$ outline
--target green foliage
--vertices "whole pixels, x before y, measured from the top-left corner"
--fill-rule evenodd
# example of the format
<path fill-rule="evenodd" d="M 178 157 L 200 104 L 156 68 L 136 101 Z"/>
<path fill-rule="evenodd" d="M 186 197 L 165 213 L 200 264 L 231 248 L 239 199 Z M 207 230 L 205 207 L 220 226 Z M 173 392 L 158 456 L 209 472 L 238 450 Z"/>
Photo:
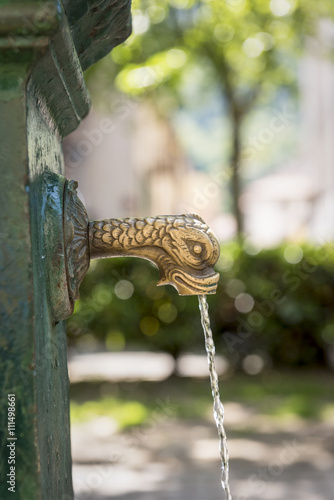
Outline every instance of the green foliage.
<path fill-rule="evenodd" d="M 230 146 L 227 161 L 231 169 L 231 192 L 238 233 L 243 233 L 243 215 L 238 205 L 242 186 L 240 172 L 249 159 L 242 147 L 245 120 L 254 108 L 277 100 L 282 89 L 293 97 L 297 92 L 297 61 L 307 36 L 317 33 L 320 18 L 334 18 L 334 4 L 332 0 L 319 0 L 315 2 L 310 0 L 157 0 L 152 4 L 152 0 L 134 0 L 133 5 L 133 18 L 134 32 L 127 42 L 114 49 L 110 56 L 88 74 L 88 79 L 98 88 L 94 95 L 102 95 L 101 83 L 108 74 L 105 85 L 109 86 L 111 80 L 115 79 L 116 87 L 127 94 L 146 97 L 154 95 L 154 102 L 161 112 L 170 117 L 176 106 L 187 108 L 208 102 L 213 95 L 224 116 L 228 117 L 230 127 L 224 127 L 224 135 L 229 137 Z M 221 164 L 225 162 L 222 143 Z"/>
<path fill-rule="evenodd" d="M 255 255 L 237 249 L 229 252 L 223 249 L 221 269 L 224 273 L 224 284 L 216 298 L 215 311 L 217 327 L 221 333 L 225 332 L 222 336 L 223 344 L 230 356 L 242 357 L 251 352 L 260 352 L 276 366 L 295 366 L 326 365 L 327 361 L 326 355 L 333 340 L 334 316 L 332 309 L 334 297 L 334 280 L 333 276 L 334 254 L 332 247 L 318 247 L 288 245 L 277 249 L 263 251 Z M 250 312 L 239 312 L 236 307 L 237 301 L 242 307 L 245 292 L 254 299 L 254 306 Z"/>
<path fill-rule="evenodd" d="M 123 92 L 138 94 L 165 85 L 171 87 L 182 80 L 182 74 L 187 73 L 194 66 L 202 69 L 206 77 L 206 84 L 210 83 L 220 86 L 227 99 L 238 103 L 240 113 L 252 104 L 259 91 L 263 92 L 283 85 L 290 86 L 295 82 L 296 75 L 294 58 L 302 46 L 304 36 L 317 31 L 317 21 L 322 16 L 328 17 L 334 14 L 333 3 L 329 0 L 321 0 L 315 3 L 308 0 L 232 0 L 228 1 L 216 0 L 157 0 L 153 6 L 151 0 L 138 0 L 133 3 L 133 15 L 134 33 L 126 43 L 114 49 L 111 56 L 119 71 L 116 83 Z"/>
<path fill-rule="evenodd" d="M 316 2 L 309 0 L 157 0 L 152 4 L 152 0 L 134 0 L 133 5 L 133 33 L 127 41 L 114 49 L 109 56 L 89 70 L 86 74 L 88 82 L 97 87 L 97 95 L 101 94 L 98 81 L 104 81 L 103 86 L 110 87 L 110 81 L 116 77 L 116 87 L 126 93 L 136 95 L 149 95 L 153 90 L 156 99 L 161 94 L 172 93 L 182 101 L 185 97 L 182 90 L 189 74 L 193 75 L 191 94 L 196 87 L 201 88 L 202 100 L 213 86 L 226 99 L 232 119 L 247 113 L 259 97 L 263 98 L 283 86 L 292 89 L 296 81 L 296 58 L 302 47 L 305 36 L 316 32 L 319 17 L 334 17 L 334 6 L 332 0 L 320 0 Z"/>
<path fill-rule="evenodd" d="M 222 274 L 217 294 L 208 298 L 218 351 L 225 353 L 232 364 L 238 367 L 247 354 L 258 353 L 270 364 L 277 366 L 325 366 L 327 362 L 327 353 L 334 340 L 334 251 L 332 247 L 318 247 L 290 245 L 257 253 L 252 247 L 244 249 L 235 242 L 224 246 L 217 268 Z M 81 298 L 76 307 L 75 313 L 68 321 L 68 332 L 71 344 L 81 344 L 86 339 L 96 339 L 110 350 L 121 350 L 125 348 L 151 350 L 162 350 L 170 353 L 175 357 L 187 350 L 203 350 L 203 336 L 200 326 L 197 297 L 179 297 L 173 286 L 157 287 L 158 271 L 148 262 L 128 258 L 96 261 L 87 275 L 81 288 Z"/>
<path fill-rule="evenodd" d="M 107 348 L 113 350 L 121 349 L 125 347 L 164 350 L 176 357 L 180 351 L 193 345 L 194 337 L 194 332 L 198 331 L 197 297 L 179 297 L 173 287 L 157 287 L 158 273 L 157 269 L 147 262 L 137 259 L 119 258 L 94 262 L 81 287 L 81 300 L 76 304 L 75 314 L 68 320 L 68 333 L 72 339 L 93 334 L 98 339 L 104 342 Z"/>
<path fill-rule="evenodd" d="M 72 424 L 73 423 L 88 421 L 99 416 L 111 415 L 120 430 L 140 425 L 146 420 L 149 414 L 148 410 L 144 405 L 137 401 L 123 401 L 117 398 L 105 397 L 96 402 L 94 401 L 88 401 L 79 403 L 74 401 L 72 402 L 70 407 Z"/>
<path fill-rule="evenodd" d="M 207 380 L 173 378 L 166 381 L 158 382 L 115 383 L 106 385 L 106 382 L 95 384 L 90 389 L 90 384 L 75 385 L 71 387 L 71 417 L 72 423 L 88 421 L 100 416 L 110 416 L 121 429 L 138 426 L 150 427 L 172 417 L 186 419 L 207 419 L 212 423 L 212 397 Z M 235 402 L 247 409 L 253 408 L 255 415 L 270 417 L 281 423 L 283 418 L 290 419 L 294 416 L 332 422 L 334 408 L 332 395 L 333 377 L 329 373 L 313 372 L 281 372 L 268 372 L 251 378 L 242 374 L 234 374 L 230 379 L 223 379 L 222 392 L 224 403 Z M 251 432 L 252 423 L 245 419 L 244 428 L 237 431 L 245 433 Z M 106 390 L 118 395 L 105 395 Z M 134 409 L 132 414 L 132 404 Z"/>

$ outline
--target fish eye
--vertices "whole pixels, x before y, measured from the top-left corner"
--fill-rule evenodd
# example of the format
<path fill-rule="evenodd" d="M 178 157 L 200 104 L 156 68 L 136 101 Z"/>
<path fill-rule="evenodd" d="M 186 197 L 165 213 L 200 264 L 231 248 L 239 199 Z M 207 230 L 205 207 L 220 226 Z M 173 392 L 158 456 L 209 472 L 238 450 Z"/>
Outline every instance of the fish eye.
<path fill-rule="evenodd" d="M 194 253 L 198 255 L 202 252 L 202 246 L 198 244 L 195 244 L 193 248 Z"/>

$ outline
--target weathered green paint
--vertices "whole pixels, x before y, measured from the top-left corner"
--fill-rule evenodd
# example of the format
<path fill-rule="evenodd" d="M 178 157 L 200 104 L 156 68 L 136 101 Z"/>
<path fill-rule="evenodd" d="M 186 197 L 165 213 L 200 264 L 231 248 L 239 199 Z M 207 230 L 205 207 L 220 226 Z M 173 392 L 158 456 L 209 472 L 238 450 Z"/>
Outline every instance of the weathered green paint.
<path fill-rule="evenodd" d="M 48 172 L 40 175 L 41 183 L 38 191 L 40 196 L 43 201 L 41 214 L 42 216 L 39 226 L 39 230 L 43 236 L 43 254 L 41 264 L 45 273 L 45 279 L 48 284 L 48 300 L 53 319 L 58 322 L 67 318 L 72 314 L 74 307 L 74 300 L 70 299 L 67 271 L 66 243 L 67 244 L 64 225 L 64 214 L 65 210 L 64 195 L 66 183 L 66 178 L 61 175 Z"/>
<path fill-rule="evenodd" d="M 1 334 L 0 339 L 0 380 L 1 388 L 0 427 L 1 463 L 0 472 L 0 497 L 5 499 L 9 498 L 8 486 L 6 482 L 8 449 L 6 445 L 7 431 L 7 393 L 15 393 L 17 400 L 16 434 L 17 438 L 17 497 L 31 499 L 39 489 L 38 452 L 35 442 L 36 390 L 34 373 L 34 361 L 33 294 L 30 222 L 29 211 L 29 194 L 26 190 L 28 183 L 26 123 L 26 109 L 24 95 L 24 88 L 28 69 L 26 61 L 17 64 L 9 63 L 7 67 L 2 59 L 0 83 L 0 156 L 1 182 L 1 238 L 0 261 L 1 270 L 0 301 Z"/>
<path fill-rule="evenodd" d="M 57 31 L 60 18 L 59 12 L 55 3 L 31 2 L 16 4 L 12 2 L 1 2 L 0 35 L 5 35 L 9 43 L 13 40 L 25 37 L 31 37 L 30 40 L 39 36 L 48 36 L 53 34 Z"/>
<path fill-rule="evenodd" d="M 35 95 L 36 103 L 41 113 L 45 115 L 50 127 L 58 132 L 60 139 L 77 128 L 80 122 L 87 114 L 90 108 L 90 101 L 79 60 L 73 44 L 69 26 L 62 9 L 62 15 L 58 31 L 50 40 L 47 48 L 36 61 L 30 83 L 31 92 Z"/>
<path fill-rule="evenodd" d="M 129 0 L 99 2 L 67 0 L 62 3 L 58 0 L 21 1 L 11 0 L 0 0 L 0 203 L 1 215 L 0 238 L 0 383 L 1 396 L 0 409 L 0 499 L 15 498 L 22 500 L 68 500 L 73 498 L 71 467 L 66 340 L 64 322 L 57 320 L 70 314 L 71 306 L 66 288 L 63 218 L 63 176 L 62 137 L 74 130 L 89 110 L 90 104 L 81 66 L 86 67 L 127 36 L 129 32 Z M 16 485 L 15 494 L 8 491 L 7 476 L 9 470 L 7 440 L 7 394 L 16 394 Z"/>
<path fill-rule="evenodd" d="M 46 115 L 46 109 L 42 114 L 37 103 L 41 102 L 37 94 L 32 80 L 27 95 L 27 118 L 30 198 L 32 247 L 32 270 L 34 285 L 34 328 L 35 362 L 36 405 L 37 411 L 36 426 L 37 446 L 39 454 L 39 468 L 41 499 L 55 499 L 72 498 L 71 463 L 69 433 L 69 413 L 66 338 L 64 322 L 54 323 L 54 305 L 50 300 L 50 290 L 56 290 L 64 280 L 64 254 L 62 248 L 62 217 L 63 199 L 61 185 L 56 174 L 60 174 L 63 170 L 60 137 L 55 133 L 51 118 Z"/>
<path fill-rule="evenodd" d="M 63 0 L 64 7 L 70 24 L 76 50 L 78 54 L 82 68 L 86 69 L 99 59 L 105 56 L 117 45 L 123 42 L 131 34 L 131 19 L 130 14 L 131 0 L 105 0 L 101 10 L 101 0 Z"/>
<path fill-rule="evenodd" d="M 63 169 L 61 145 L 61 138 L 48 110 L 44 96 L 40 92 L 41 87 L 35 84 L 33 70 L 36 66 L 36 53 L 29 50 L 17 53 L 14 63 L 7 52 L 1 54 L 0 99 L 0 136 L 1 200 L 2 221 L 1 238 L 1 348 L 0 371 L 5 376 L 1 380 L 2 403 L 0 408 L 1 462 L 0 498 L 10 498 L 9 485 L 3 480 L 8 472 L 7 423 L 7 393 L 16 393 L 16 498 L 27 500 L 73 498 L 69 433 L 68 380 L 67 374 L 65 329 L 63 323 L 55 324 L 47 291 L 58 284 L 59 273 L 53 272 L 54 283 L 50 283 L 50 273 L 45 261 L 51 234 L 59 234 L 58 228 L 50 226 L 49 217 L 50 206 L 55 210 L 57 203 L 50 177 L 44 177 L 46 171 L 61 173 Z M 37 53 L 39 62 L 46 56 Z"/>

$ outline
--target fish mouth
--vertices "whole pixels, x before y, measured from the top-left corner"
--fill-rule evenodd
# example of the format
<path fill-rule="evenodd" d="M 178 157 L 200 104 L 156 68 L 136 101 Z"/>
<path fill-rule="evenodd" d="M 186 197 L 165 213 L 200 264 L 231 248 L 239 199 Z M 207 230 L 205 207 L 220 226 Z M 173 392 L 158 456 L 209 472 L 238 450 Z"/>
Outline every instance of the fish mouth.
<path fill-rule="evenodd" d="M 192 295 L 204 295 L 215 294 L 216 292 L 220 275 L 213 270 L 208 274 L 204 276 L 192 275 L 178 270 L 173 272 L 169 278 L 163 278 L 158 282 L 158 286 L 169 284 L 173 285 L 177 290 L 179 294 L 183 296 Z"/>

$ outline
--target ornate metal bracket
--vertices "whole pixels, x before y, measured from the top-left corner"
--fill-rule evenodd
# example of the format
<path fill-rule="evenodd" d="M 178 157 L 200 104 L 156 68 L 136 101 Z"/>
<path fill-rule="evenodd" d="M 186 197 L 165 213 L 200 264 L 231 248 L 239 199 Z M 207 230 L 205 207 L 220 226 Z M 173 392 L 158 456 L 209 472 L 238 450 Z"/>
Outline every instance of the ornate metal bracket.
<path fill-rule="evenodd" d="M 66 256 L 68 285 L 69 295 L 72 301 L 78 299 L 79 295 L 79 288 L 84 277 L 89 267 L 90 259 L 88 235 L 88 216 L 85 207 L 77 195 L 77 190 L 78 184 L 74 181 L 67 181 L 65 188 L 64 199 L 64 229 Z"/>
<path fill-rule="evenodd" d="M 110 219 L 106 220 L 89 222 L 86 210 L 77 195 L 77 183 L 73 181 L 66 181 L 64 188 L 64 210 L 63 227 L 68 296 L 68 300 L 73 310 L 74 301 L 79 297 L 79 287 L 89 267 L 90 258 L 103 258 L 123 256 L 127 256 L 143 258 L 151 261 L 158 267 L 160 274 L 158 285 L 172 284 L 180 295 L 214 294 L 216 290 L 219 276 L 213 268 L 219 257 L 219 244 L 213 232 L 198 215 L 192 214 L 138 218 Z M 68 317 L 69 307 L 66 313 Z"/>

